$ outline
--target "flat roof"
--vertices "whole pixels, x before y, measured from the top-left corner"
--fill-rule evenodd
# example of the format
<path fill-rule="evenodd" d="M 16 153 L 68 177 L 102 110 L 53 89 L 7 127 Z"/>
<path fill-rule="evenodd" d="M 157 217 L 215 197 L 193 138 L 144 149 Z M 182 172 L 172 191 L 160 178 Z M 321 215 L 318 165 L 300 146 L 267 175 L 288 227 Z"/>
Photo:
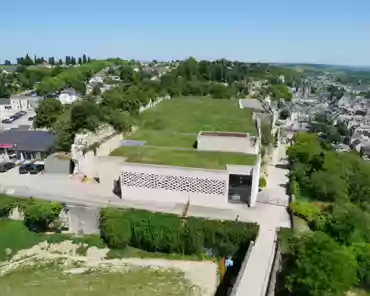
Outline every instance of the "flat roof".
<path fill-rule="evenodd" d="M 140 129 L 125 139 L 145 142 L 146 145 L 190 148 L 194 148 L 196 143 L 198 133 L 201 131 L 215 132 L 220 131 L 228 133 L 235 133 L 254 135 L 257 133 L 255 122 L 252 118 L 252 110 L 248 109 L 240 109 L 238 99 L 214 99 L 207 97 L 180 97 L 164 101 L 140 114 L 138 119 Z"/>
<path fill-rule="evenodd" d="M 198 168 L 226 170 L 226 164 L 249 165 L 255 165 L 256 156 L 242 153 L 207 151 L 197 151 L 197 138 L 200 132 L 206 135 L 245 137 L 256 134 L 256 126 L 252 116 L 252 110 L 241 109 L 237 99 L 213 99 L 209 97 L 179 97 L 164 101 L 140 114 L 138 119 L 140 128 L 122 142 L 122 146 L 113 151 L 110 155 L 125 157 L 127 162 Z"/>
<path fill-rule="evenodd" d="M 199 168 L 221 170 L 225 170 L 228 164 L 232 164 L 244 166 L 248 166 L 255 165 L 257 156 L 241 153 L 210 151 L 200 151 L 193 149 L 172 149 L 160 147 L 145 147 L 147 146 L 134 147 L 124 146 L 126 147 L 121 147 L 115 150 L 110 154 L 113 156 L 121 156 L 126 158 L 126 162 L 135 163 L 152 164 L 174 166 Z"/>
<path fill-rule="evenodd" d="M 48 151 L 53 145 L 56 137 L 53 132 L 39 131 L 34 131 L 18 129 L 12 129 L 0 133 L 0 147 L 8 147 L 17 151 L 43 152 Z"/>

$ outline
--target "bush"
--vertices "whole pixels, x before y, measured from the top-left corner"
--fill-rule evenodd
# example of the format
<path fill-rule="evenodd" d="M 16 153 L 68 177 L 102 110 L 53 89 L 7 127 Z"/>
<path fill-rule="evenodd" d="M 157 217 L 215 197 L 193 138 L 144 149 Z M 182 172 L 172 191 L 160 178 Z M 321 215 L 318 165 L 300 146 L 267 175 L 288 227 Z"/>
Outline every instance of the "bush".
<path fill-rule="evenodd" d="M 267 186 L 267 182 L 265 178 L 264 177 L 260 177 L 259 182 L 259 187 L 261 188 L 265 188 Z"/>
<path fill-rule="evenodd" d="M 4 217 L 8 216 L 11 210 L 15 207 L 16 207 L 16 198 L 10 196 L 4 195 L 0 195 L 0 217 Z"/>
<path fill-rule="evenodd" d="M 109 247 L 116 248 L 122 248 L 128 245 L 147 251 L 154 252 L 188 254 L 200 254 L 206 252 L 214 256 L 236 256 L 240 250 L 248 248 L 249 242 L 257 237 L 258 225 L 254 224 L 231 221 L 226 221 L 208 220 L 200 218 L 190 218 L 184 221 L 175 215 L 136 210 L 110 209 L 102 209 L 101 218 L 101 228 L 103 236 Z"/>
<path fill-rule="evenodd" d="M 292 202 L 289 204 L 289 208 L 293 215 L 295 215 L 309 222 L 312 222 L 320 216 L 321 212 L 322 211 L 320 207 L 315 204 L 307 202 L 299 201 L 294 201 L 296 202 Z"/>
<path fill-rule="evenodd" d="M 59 215 L 63 207 L 61 204 L 62 203 L 54 202 L 43 201 L 31 199 L 25 203 L 21 206 L 24 212 L 24 218 L 26 225 L 35 230 L 43 231 L 47 229 L 50 223 L 54 221 Z"/>

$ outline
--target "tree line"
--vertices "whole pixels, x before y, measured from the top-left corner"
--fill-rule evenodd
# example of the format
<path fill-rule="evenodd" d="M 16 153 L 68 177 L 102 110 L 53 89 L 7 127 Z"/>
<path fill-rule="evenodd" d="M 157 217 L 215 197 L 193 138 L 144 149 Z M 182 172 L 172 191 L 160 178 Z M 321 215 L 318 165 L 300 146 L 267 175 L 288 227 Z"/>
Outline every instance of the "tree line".
<path fill-rule="evenodd" d="M 53 66 L 57 65 L 61 66 L 62 65 L 78 65 L 87 64 L 85 63 L 91 62 L 92 59 L 84 54 L 82 56 L 78 57 L 70 56 L 66 56 L 64 59 L 60 58 L 50 57 L 46 58 L 35 55 L 32 57 L 28 54 L 27 54 L 23 57 L 19 57 L 15 60 L 17 65 L 26 66 L 43 65 L 41 64 L 47 63 Z M 3 65 L 11 65 L 11 64 L 10 60 L 5 60 Z"/>
<path fill-rule="evenodd" d="M 309 229 L 302 232 L 285 234 L 284 244 L 283 269 L 279 287 L 281 295 L 301 295 L 314 296 L 325 295 L 329 296 L 344 295 L 353 287 L 358 287 L 369 290 L 370 286 L 370 166 L 356 153 L 338 153 L 324 140 L 314 134 L 308 133 L 300 133 L 295 136 L 294 143 L 288 150 L 290 173 L 290 185 L 289 190 L 295 195 L 296 201 L 290 204 L 290 209 L 292 213 L 306 221 Z"/>

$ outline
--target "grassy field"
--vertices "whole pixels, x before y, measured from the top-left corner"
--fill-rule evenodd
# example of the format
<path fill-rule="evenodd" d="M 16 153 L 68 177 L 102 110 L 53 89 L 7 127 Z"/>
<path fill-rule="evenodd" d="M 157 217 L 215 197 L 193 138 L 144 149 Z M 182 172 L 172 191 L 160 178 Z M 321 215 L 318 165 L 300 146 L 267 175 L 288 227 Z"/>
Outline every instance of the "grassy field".
<path fill-rule="evenodd" d="M 147 130 L 157 130 L 180 133 L 197 133 L 200 131 L 212 131 L 245 132 L 255 135 L 256 133 L 255 125 L 252 119 L 252 111 L 248 109 L 239 109 L 238 100 L 218 100 L 205 97 L 182 97 L 162 102 L 153 108 L 142 113 L 139 118 L 140 128 Z"/>
<path fill-rule="evenodd" d="M 8 274 L 0 278 L 1 295 L 12 296 L 37 296 L 46 294 L 49 296 L 96 296 L 106 295 L 113 296 L 150 296 L 154 295 L 169 296 L 189 296 L 193 295 L 192 288 L 190 282 L 185 279 L 182 273 L 171 270 L 158 270 L 143 268 L 137 268 L 124 272 L 92 271 L 82 274 L 70 274 L 64 273 L 62 268 L 56 264 L 50 265 L 19 268 Z"/>
<path fill-rule="evenodd" d="M 191 150 L 176 150 L 148 147 L 120 147 L 111 153 L 112 156 L 120 156 L 127 157 L 126 161 L 130 162 L 163 165 L 177 166 L 198 168 L 211 169 L 218 169 L 222 170 L 226 168 L 226 164 L 249 165 L 254 165 L 256 160 L 256 156 L 239 153 L 215 152 Z"/>
<path fill-rule="evenodd" d="M 240 109 L 237 100 L 218 100 L 205 97 L 181 97 L 162 102 L 158 105 L 142 113 L 138 119 L 139 130 L 127 138 L 127 140 L 144 141 L 146 146 L 157 146 L 155 147 L 121 147 L 112 152 L 111 155 L 126 157 L 128 162 L 189 167 L 211 169 L 225 169 L 226 164 L 251 165 L 255 164 L 255 157 L 243 154 L 218 152 L 202 152 L 196 151 L 196 146 L 197 134 L 201 131 L 247 132 L 254 136 L 256 133 L 255 125 L 252 119 L 252 111 L 247 109 Z M 172 148 L 186 148 L 195 150 L 165 149 L 161 149 L 161 147 Z"/>

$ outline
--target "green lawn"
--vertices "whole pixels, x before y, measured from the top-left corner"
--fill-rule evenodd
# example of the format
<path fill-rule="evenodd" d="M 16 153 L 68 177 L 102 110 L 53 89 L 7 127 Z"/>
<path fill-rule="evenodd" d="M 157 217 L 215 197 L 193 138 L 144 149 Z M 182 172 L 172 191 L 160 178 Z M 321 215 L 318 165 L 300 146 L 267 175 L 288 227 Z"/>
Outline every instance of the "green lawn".
<path fill-rule="evenodd" d="M 252 110 L 246 109 L 239 109 L 238 100 L 223 99 L 214 99 L 206 97 L 180 97 L 159 103 L 158 105 L 144 112 L 139 116 L 140 128 L 146 130 L 152 130 L 182 133 L 197 133 L 201 131 L 247 132 L 255 136 L 256 133 L 255 124 L 252 119 Z"/>
<path fill-rule="evenodd" d="M 196 134 L 182 134 L 173 132 L 159 131 L 155 131 L 143 129 L 139 129 L 139 130 L 126 139 L 131 140 L 145 141 L 145 145 L 172 147 L 195 148 L 197 136 Z"/>
<path fill-rule="evenodd" d="M 155 295 L 168 296 L 188 296 L 195 295 L 192 289 L 191 283 L 186 279 L 182 273 L 174 270 L 160 270 L 145 268 L 134 268 L 124 272 L 92 271 L 82 274 L 64 274 L 62 265 L 52 264 L 46 265 L 19 268 L 0 278 L 1 295 L 12 296 L 37 296 L 41 295 L 56 296 L 99 296 L 103 295 L 116 296 L 151 296 Z"/>
<path fill-rule="evenodd" d="M 113 156 L 118 156 L 127 157 L 126 161 L 138 163 L 164 165 L 177 166 L 198 168 L 211 169 L 217 169 L 222 170 L 226 168 L 226 164 L 247 165 L 254 165 L 256 160 L 256 156 L 239 153 L 215 152 L 191 150 L 175 150 L 163 148 L 145 147 L 119 147 L 110 154 Z"/>

